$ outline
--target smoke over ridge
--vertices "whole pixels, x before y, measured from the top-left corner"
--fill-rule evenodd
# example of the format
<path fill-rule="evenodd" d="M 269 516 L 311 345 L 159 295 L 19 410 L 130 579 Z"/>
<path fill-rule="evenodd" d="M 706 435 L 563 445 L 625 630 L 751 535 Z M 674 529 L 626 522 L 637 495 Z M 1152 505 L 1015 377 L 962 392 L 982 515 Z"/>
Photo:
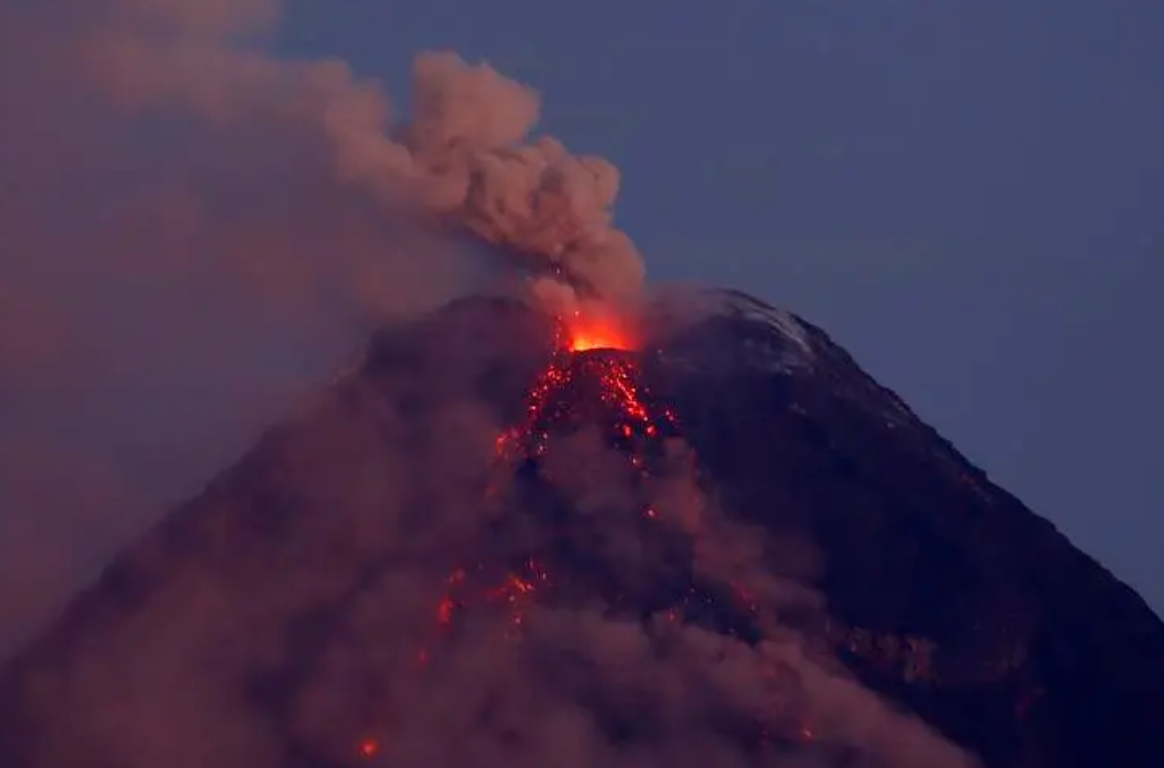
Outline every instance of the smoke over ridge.
<path fill-rule="evenodd" d="M 417 57 L 411 120 L 396 124 L 382 89 L 338 61 L 285 61 L 261 46 L 280 16 L 277 0 L 52 0 L 0 9 L 0 100 L 11 137 L 0 152 L 0 283 L 0 476 L 0 655 L 29 634 L 116 549 L 231 455 L 381 321 L 436 306 L 478 281 L 471 253 L 452 232 L 467 232 L 498 247 L 555 312 L 634 301 L 645 272 L 634 245 L 611 221 L 619 174 L 605 159 L 573 155 L 552 138 L 527 139 L 538 118 L 538 95 L 490 69 L 441 52 Z M 129 610 L 78 641 L 65 663 L 40 670 L 24 715 L 37 727 L 33 768 L 104 759 L 121 768 L 143 766 L 283 766 L 285 741 L 338 760 L 355 759 L 361 739 L 373 737 L 394 765 L 747 765 L 752 756 L 713 727 L 716 716 L 766 717 L 772 668 L 791 669 L 803 690 L 790 710 L 880 764 L 951 768 L 974 764 L 959 750 L 816 658 L 780 624 L 778 610 L 816 597 L 757 568 L 756 535 L 730 523 L 694 485 L 681 441 L 674 441 L 671 468 L 646 492 L 666 525 L 702 538 L 693 567 L 712 582 L 741 584 L 771 606 L 760 620 L 772 636 L 755 645 L 655 616 L 645 625 L 592 605 L 530 610 L 521 644 L 511 641 L 505 615 L 474 612 L 431 667 L 416 663 L 416 647 L 427 643 L 448 574 L 505 512 L 482 505 L 476 487 L 503 424 L 457 389 L 471 377 L 461 349 L 459 368 L 438 355 L 410 379 L 368 383 L 346 378 L 292 420 L 277 458 L 256 469 L 262 500 L 233 498 L 219 487 L 209 488 L 177 554 L 157 535 L 138 550 L 130 568 L 152 583 Z M 632 578 L 650 579 L 657 566 L 632 511 L 644 495 L 600 442 L 585 434 L 552 446 L 545 462 L 561 492 L 595 517 L 611 558 Z M 310 666 L 277 724 L 256 715 L 239 689 L 260 697 L 293 662 Z M 622 717 L 640 717 L 657 733 L 650 749 L 623 750 L 585 703 Z M 311 646 L 310 633 L 285 630 L 315 609 L 343 606 L 345 630 Z M 522 547 L 537 547 L 544 532 L 523 529 L 470 580 L 484 587 Z M 259 548 L 226 534 L 259 506 L 277 509 Z M 437 391 L 439 407 L 404 405 Z M 816 758 L 791 756 L 784 765 L 817 765 Z"/>
<path fill-rule="evenodd" d="M 387 99 L 375 81 L 358 79 L 342 61 L 281 62 L 236 42 L 239 35 L 252 34 L 274 21 L 278 5 L 272 0 L 256 0 L 194 9 L 188 1 L 114 3 L 114 16 L 83 45 L 83 58 L 91 77 L 123 106 L 137 109 L 161 103 L 219 123 L 284 125 L 315 134 L 325 142 L 338 179 L 370 189 L 390 203 L 412 205 L 525 257 L 528 267 L 561 285 L 552 290 L 561 297 L 562 287 L 576 288 L 605 299 L 632 296 L 642 282 L 643 264 L 628 236 L 612 227 L 610 211 L 620 186 L 618 170 L 603 158 L 571 155 L 560 142 L 548 137 L 526 141 L 539 116 L 539 97 L 532 89 L 503 77 L 485 64 L 470 66 L 453 53 L 426 53 L 416 57 L 411 122 L 393 128 Z"/>
<path fill-rule="evenodd" d="M 284 61 L 261 46 L 278 20 L 281 5 L 273 0 L 52 0 L 0 8 L 0 96 L 7 140 L 0 155 L 0 423 L 0 570 L 0 654 L 165 501 L 174 501 L 244 444 L 254 427 L 278 412 L 385 318 L 437 305 L 480 278 L 467 249 L 445 230 L 466 231 L 495 245 L 532 275 L 535 291 L 560 311 L 578 304 L 579 296 L 625 301 L 638 290 L 644 268 L 628 237 L 611 226 L 609 210 L 619 187 L 616 168 L 599 158 L 573 156 L 550 137 L 522 143 L 538 119 L 538 96 L 485 65 L 470 66 L 448 52 L 417 57 L 412 123 L 393 126 L 387 97 L 375 81 L 358 79 L 342 61 Z"/>

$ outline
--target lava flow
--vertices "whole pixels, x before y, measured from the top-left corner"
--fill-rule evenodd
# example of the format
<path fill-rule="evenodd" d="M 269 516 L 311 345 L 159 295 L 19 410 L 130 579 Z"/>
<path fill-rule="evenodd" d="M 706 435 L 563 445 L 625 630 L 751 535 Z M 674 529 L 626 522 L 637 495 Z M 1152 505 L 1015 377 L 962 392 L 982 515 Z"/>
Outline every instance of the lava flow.
<path fill-rule="evenodd" d="M 569 321 L 565 323 L 569 349 L 574 352 L 580 352 L 599 349 L 628 350 L 634 347 L 630 332 L 620 323 L 608 315 L 584 316 L 581 312 L 576 310 Z"/>
<path fill-rule="evenodd" d="M 630 352 L 632 335 L 608 315 L 586 317 L 576 312 L 569 321 L 558 325 L 558 349 L 525 396 L 525 418 L 496 438 L 496 476 L 502 480 L 510 475 L 514 464 L 543 455 L 551 426 L 556 428 L 587 420 L 580 403 L 595 405 L 605 410 L 618 438 L 628 439 L 637 434 L 646 438 L 657 437 L 659 429 L 645 402 L 637 366 Z M 524 622 L 524 607 L 531 599 L 536 589 L 550 582 L 545 565 L 531 554 L 519 572 L 506 574 L 493 587 L 470 589 L 465 567 L 456 567 L 447 579 L 447 589 L 435 609 L 438 636 L 449 631 L 458 612 L 474 604 L 510 606 L 509 627 L 519 630 Z M 419 652 L 419 662 L 425 667 L 432 659 L 432 652 L 426 647 Z M 674 426 L 674 414 L 666 408 L 661 417 Z M 486 487 L 486 498 L 498 493 L 495 482 Z M 643 515 L 653 518 L 654 510 L 648 506 Z M 631 462 L 643 472 L 637 456 Z M 485 570 L 478 564 L 476 571 Z"/>
<path fill-rule="evenodd" d="M 613 427 L 615 437 L 626 441 L 636 435 L 648 438 L 657 438 L 662 423 L 675 427 L 675 417 L 671 409 L 663 409 L 656 419 L 646 404 L 648 395 L 638 366 L 634 333 L 608 314 L 583 315 L 576 313 L 559 327 L 559 348 L 527 394 L 524 420 L 497 437 L 497 457 L 504 462 L 543 455 L 550 426 L 560 429 L 595 422 Z"/>
<path fill-rule="evenodd" d="M 654 405 L 644 381 L 632 335 L 610 315 L 584 318 L 577 313 L 569 321 L 559 323 L 558 348 L 526 394 L 523 419 L 496 437 L 495 480 L 485 488 L 486 499 L 498 495 L 498 483 L 512 476 L 516 465 L 538 459 L 545 452 L 551 433 L 594 424 L 604 425 L 609 440 L 625 449 L 629 462 L 644 482 L 650 474 L 643 450 L 665 434 L 678 434 L 678 422 L 670 407 Z M 525 626 L 526 608 L 552 584 L 548 569 L 538 553 L 529 553 L 517 568 L 509 572 L 479 563 L 455 568 L 446 579 L 445 591 L 433 610 L 436 642 L 453 631 L 462 612 L 478 608 L 507 610 L 505 637 L 517 640 Z M 755 596 L 742 585 L 732 583 L 725 596 L 748 621 L 759 621 L 761 611 Z M 358 750 L 365 761 L 377 758 L 381 753 L 380 743 L 366 739 Z M 673 606 L 664 613 L 672 623 L 683 623 L 687 604 Z M 661 523 L 659 510 L 649 502 L 640 511 L 649 522 Z M 420 667 L 427 667 L 435 658 L 428 645 L 418 653 Z M 812 731 L 806 727 L 798 735 L 803 740 L 812 739 Z M 766 743 L 768 730 L 765 725 L 760 740 Z M 694 586 L 687 598 L 698 600 Z M 691 529 L 688 533 L 696 538 L 701 534 Z"/>

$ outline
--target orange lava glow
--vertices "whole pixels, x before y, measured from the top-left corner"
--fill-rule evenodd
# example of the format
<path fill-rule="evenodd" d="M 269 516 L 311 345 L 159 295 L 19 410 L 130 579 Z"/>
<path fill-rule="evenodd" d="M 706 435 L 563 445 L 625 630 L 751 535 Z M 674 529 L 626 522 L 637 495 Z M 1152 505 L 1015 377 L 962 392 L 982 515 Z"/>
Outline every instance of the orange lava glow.
<path fill-rule="evenodd" d="M 551 437 L 552 423 L 561 413 L 562 398 L 557 397 L 581 376 L 598 378 L 597 393 L 613 421 L 610 425 L 613 436 L 631 447 L 626 460 L 645 484 L 651 481 L 650 455 L 638 449 L 661 436 L 661 431 L 678 431 L 677 415 L 668 406 L 655 406 L 634 357 L 626 355 L 573 355 L 588 350 L 630 350 L 636 347 L 634 334 L 612 314 L 600 311 L 565 318 L 559 327 L 558 350 L 526 394 L 523 417 L 496 437 L 496 476 L 488 479 L 483 490 L 485 499 L 498 498 L 515 464 L 542 456 Z M 538 600 L 544 600 L 552 584 L 546 564 L 532 555 L 519 565 L 511 563 L 496 571 L 498 564 L 468 563 L 451 571 L 431 615 L 435 623 L 429 643 L 417 651 L 417 663 L 422 670 L 440 661 L 440 647 L 457 637 L 467 614 L 492 613 L 506 619 L 501 630 L 507 640 L 518 641 L 527 634 L 527 611 Z M 817 738 L 809 724 L 784 721 L 778 695 L 774 689 L 772 710 L 759 724 L 759 743 L 766 747 L 775 734 L 807 742 Z M 735 581 L 725 584 L 736 608 L 758 622 L 765 612 L 758 595 L 745 583 Z M 675 514 L 647 500 L 640 509 L 648 525 L 675 525 Z M 356 745 L 359 756 L 367 761 L 379 758 L 384 750 L 380 742 L 367 737 Z M 661 613 L 665 620 L 678 626 L 686 621 L 686 608 L 675 604 Z M 689 598 L 702 599 L 691 584 Z"/>
<path fill-rule="evenodd" d="M 527 393 L 525 401 L 525 418 L 519 423 L 499 434 L 495 440 L 495 450 L 500 467 L 516 459 L 537 457 L 544 453 L 548 435 L 541 426 L 556 393 L 569 386 L 580 369 L 571 363 L 572 352 L 588 349 L 629 349 L 630 335 L 625 333 L 602 333 L 586 331 L 574 334 L 567 339 L 569 351 L 554 356 Z M 600 399 L 619 413 L 619 419 L 613 426 L 621 437 L 629 439 L 636 435 L 651 439 L 659 436 L 658 420 L 676 426 L 675 414 L 668 408 L 652 414 L 646 404 L 647 392 L 639 382 L 639 373 L 635 361 L 619 357 L 605 358 L 588 358 L 583 365 L 587 375 L 596 375 L 600 381 Z M 491 483 L 485 490 L 486 498 L 496 496 L 497 486 Z M 640 457 L 632 456 L 630 462 L 642 473 L 643 468 Z"/>
<path fill-rule="evenodd" d="M 448 589 L 438 602 L 435 611 L 437 636 L 446 635 L 452 628 L 460 612 L 481 607 L 504 606 L 508 609 L 508 624 L 512 627 L 521 628 L 525 621 L 525 611 L 539 586 L 549 583 L 548 571 L 543 563 L 531 557 L 526 562 L 520 572 L 508 573 L 499 584 L 489 587 L 473 586 L 467 582 L 465 569 L 459 567 L 451 573 L 446 582 Z M 428 648 L 421 648 L 418 652 L 419 667 L 427 667 L 433 660 L 433 652 Z"/>
<path fill-rule="evenodd" d="M 571 317 L 565 320 L 568 336 L 568 347 L 571 351 L 576 352 L 599 349 L 611 349 L 620 350 L 631 349 L 635 346 L 632 335 L 622 322 L 608 313 L 593 313 L 585 314 L 576 310 Z"/>

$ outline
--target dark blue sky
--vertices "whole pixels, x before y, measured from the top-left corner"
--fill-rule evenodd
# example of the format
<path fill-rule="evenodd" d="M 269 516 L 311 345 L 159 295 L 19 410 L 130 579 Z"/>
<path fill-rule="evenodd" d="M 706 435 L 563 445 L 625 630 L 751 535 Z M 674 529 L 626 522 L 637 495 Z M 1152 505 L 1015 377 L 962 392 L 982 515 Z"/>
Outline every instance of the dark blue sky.
<path fill-rule="evenodd" d="M 399 102 L 405 97 L 410 60 L 419 49 L 450 48 L 536 86 L 545 94 L 544 127 L 577 150 L 606 155 L 625 171 L 618 221 L 639 242 L 655 280 L 692 279 L 741 287 L 821 324 L 871 372 L 1007 487 L 1164 610 L 1164 462 L 1159 442 L 1164 432 L 1164 363 L 1156 336 L 1164 323 L 1164 145 L 1164 3 L 1154 0 L 727 0 L 714 3 L 639 0 L 544 3 L 531 0 L 293 0 L 281 44 L 287 52 L 340 55 L 362 73 L 383 77 Z"/>

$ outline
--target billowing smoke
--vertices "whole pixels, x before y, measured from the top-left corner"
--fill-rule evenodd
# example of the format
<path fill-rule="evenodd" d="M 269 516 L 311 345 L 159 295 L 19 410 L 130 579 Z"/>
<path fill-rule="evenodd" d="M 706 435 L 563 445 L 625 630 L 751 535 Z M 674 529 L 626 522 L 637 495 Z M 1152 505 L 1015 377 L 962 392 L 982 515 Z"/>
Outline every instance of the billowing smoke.
<path fill-rule="evenodd" d="M 123 105 L 140 108 L 163 103 L 198 117 L 236 125 L 264 125 L 298 129 L 325 142 L 337 178 L 375 192 L 388 204 L 414 206 L 521 256 L 555 299 L 568 301 L 573 293 L 606 300 L 633 296 L 642 282 L 644 267 L 630 238 L 612 226 L 610 210 L 619 188 L 618 170 L 603 158 L 571 155 L 561 143 L 549 137 L 526 141 L 539 116 L 539 98 L 532 89 L 504 78 L 485 64 L 470 66 L 452 53 L 421 54 L 415 62 L 413 107 L 407 124 L 391 127 L 388 100 L 374 82 L 359 80 L 342 62 L 283 62 L 258 53 L 239 39 L 263 30 L 276 16 L 276 0 L 205 4 L 182 0 L 153 3 L 112 0 L 112 15 L 83 46 L 88 73 Z"/>
<path fill-rule="evenodd" d="M 0 149 L 0 511 L 0 657 L 46 616 L 122 542 L 246 445 L 257 427 L 272 419 L 362 343 L 368 331 L 386 319 L 433 307 L 483 279 L 479 252 L 465 245 L 465 232 L 492 244 L 529 278 L 524 283 L 558 312 L 593 298 L 619 302 L 634 296 L 643 277 L 642 263 L 627 237 L 612 227 L 609 210 L 618 189 L 618 171 L 602 159 L 573 156 L 552 138 L 525 139 L 538 117 L 538 97 L 531 89 L 446 53 L 423 54 L 416 59 L 413 105 L 404 124 L 375 81 L 359 79 L 341 61 L 287 61 L 263 47 L 280 15 L 277 0 L 51 0 L 7 3 L 0 10 L 0 102 L 5 139 Z"/>

